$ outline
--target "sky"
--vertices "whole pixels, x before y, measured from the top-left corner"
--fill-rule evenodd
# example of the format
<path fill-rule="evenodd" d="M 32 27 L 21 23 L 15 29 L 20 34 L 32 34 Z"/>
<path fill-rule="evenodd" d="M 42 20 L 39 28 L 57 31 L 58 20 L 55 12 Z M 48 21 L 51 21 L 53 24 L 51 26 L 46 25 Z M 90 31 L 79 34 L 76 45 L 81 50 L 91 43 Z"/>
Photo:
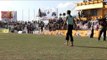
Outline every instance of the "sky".
<path fill-rule="evenodd" d="M 47 9 L 58 9 L 58 13 L 62 13 L 67 11 L 68 10 L 72 10 L 72 15 L 73 15 L 77 14 L 75 13 L 75 9 L 76 3 L 80 2 L 81 1 L 83 0 L 0 0 L 0 11 L 17 11 L 17 18 L 18 20 L 22 20 L 23 19 L 25 21 L 29 20 L 33 20 L 35 17 L 33 16 L 37 16 L 38 12 L 38 10 L 39 8 L 44 10 Z M 1 13 L 0 15 L 1 17 Z"/>

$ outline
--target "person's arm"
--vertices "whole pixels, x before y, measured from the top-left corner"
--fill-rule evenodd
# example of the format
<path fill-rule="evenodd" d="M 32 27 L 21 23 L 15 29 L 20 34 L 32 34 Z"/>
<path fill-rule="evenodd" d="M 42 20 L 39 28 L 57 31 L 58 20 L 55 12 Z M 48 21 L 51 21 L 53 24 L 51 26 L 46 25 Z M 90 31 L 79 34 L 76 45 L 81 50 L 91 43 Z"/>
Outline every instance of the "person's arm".
<path fill-rule="evenodd" d="M 75 20 L 77 19 L 73 18 L 73 22 L 75 26 L 76 29 L 77 26 L 76 21 Z"/>
<path fill-rule="evenodd" d="M 75 22 L 76 18 L 73 18 L 73 22 L 75 26 L 76 24 L 76 20 Z"/>
<path fill-rule="evenodd" d="M 66 23 L 68 19 L 68 15 L 66 18 Z"/>
<path fill-rule="evenodd" d="M 65 25 L 67 23 L 68 17 L 69 16 L 67 16 L 65 21 L 64 24 Z"/>

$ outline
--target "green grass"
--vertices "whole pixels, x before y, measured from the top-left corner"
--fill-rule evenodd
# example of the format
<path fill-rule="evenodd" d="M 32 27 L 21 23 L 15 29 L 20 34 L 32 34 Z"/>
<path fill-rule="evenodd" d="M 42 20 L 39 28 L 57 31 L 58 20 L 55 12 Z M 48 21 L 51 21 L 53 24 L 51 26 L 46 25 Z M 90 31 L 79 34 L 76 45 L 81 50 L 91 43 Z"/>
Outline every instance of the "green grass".
<path fill-rule="evenodd" d="M 75 41 L 74 43 L 74 47 L 69 47 L 65 45 L 64 46 L 64 41 L 65 37 L 63 36 L 55 36 L 43 35 L 39 35 L 23 34 L 2 34 L 1 32 L 0 37 L 0 60 L 71 60 L 75 59 L 84 60 L 90 59 L 91 60 L 101 59 L 102 60 L 107 59 L 107 41 L 104 42 L 103 40 L 99 41 L 97 41 L 97 38 L 89 39 L 91 38 L 85 37 L 74 37 Z"/>

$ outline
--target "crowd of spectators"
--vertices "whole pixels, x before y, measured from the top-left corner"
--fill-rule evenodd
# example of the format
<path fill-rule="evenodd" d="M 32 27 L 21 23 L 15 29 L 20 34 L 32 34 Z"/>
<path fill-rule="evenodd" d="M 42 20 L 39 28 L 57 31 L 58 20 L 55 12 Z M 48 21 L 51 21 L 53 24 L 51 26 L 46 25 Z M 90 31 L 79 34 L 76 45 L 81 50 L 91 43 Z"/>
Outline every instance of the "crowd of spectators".
<path fill-rule="evenodd" d="M 3 28 L 9 29 L 10 32 L 14 33 L 20 31 L 22 31 L 24 33 L 33 33 L 33 31 L 41 31 L 42 32 L 44 30 L 54 31 L 57 30 L 66 30 L 67 28 L 66 17 L 64 12 L 63 17 L 61 17 L 61 13 L 59 18 L 50 19 L 47 21 L 49 21 L 47 25 L 42 21 L 38 21 L 26 22 L 21 21 L 13 22 L 4 22 L 0 21 L 0 26 L 1 30 Z M 92 28 L 92 25 L 96 31 L 97 30 L 99 29 L 99 24 L 98 20 L 85 20 L 87 21 L 80 20 L 75 18 L 75 20 L 76 26 L 74 28 L 77 30 L 88 30 Z"/>
<path fill-rule="evenodd" d="M 97 20 L 83 21 L 77 20 L 76 24 L 77 22 L 77 28 L 75 29 L 82 30 L 88 30 L 92 28 L 92 25 L 96 31 L 97 30 L 99 29 L 99 21 Z"/>
<path fill-rule="evenodd" d="M 1 29 L 6 28 L 4 29 L 9 29 L 10 32 L 15 33 L 19 31 L 22 31 L 24 33 L 33 33 L 33 31 L 38 30 L 39 30 L 43 31 L 44 23 L 43 21 L 39 21 L 27 22 L 19 22 L 21 21 L 15 22 L 4 22 L 0 21 L 0 27 Z"/>

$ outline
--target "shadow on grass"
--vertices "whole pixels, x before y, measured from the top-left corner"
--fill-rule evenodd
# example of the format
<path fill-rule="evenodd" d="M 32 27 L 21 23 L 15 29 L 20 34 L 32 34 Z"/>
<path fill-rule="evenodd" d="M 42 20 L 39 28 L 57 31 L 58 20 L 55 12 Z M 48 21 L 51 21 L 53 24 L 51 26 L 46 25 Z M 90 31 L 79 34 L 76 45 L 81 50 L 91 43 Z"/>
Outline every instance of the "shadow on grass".
<path fill-rule="evenodd" d="M 76 47 L 87 48 L 94 48 L 103 49 L 107 49 L 107 47 L 100 47 L 88 46 L 74 46 Z"/>

